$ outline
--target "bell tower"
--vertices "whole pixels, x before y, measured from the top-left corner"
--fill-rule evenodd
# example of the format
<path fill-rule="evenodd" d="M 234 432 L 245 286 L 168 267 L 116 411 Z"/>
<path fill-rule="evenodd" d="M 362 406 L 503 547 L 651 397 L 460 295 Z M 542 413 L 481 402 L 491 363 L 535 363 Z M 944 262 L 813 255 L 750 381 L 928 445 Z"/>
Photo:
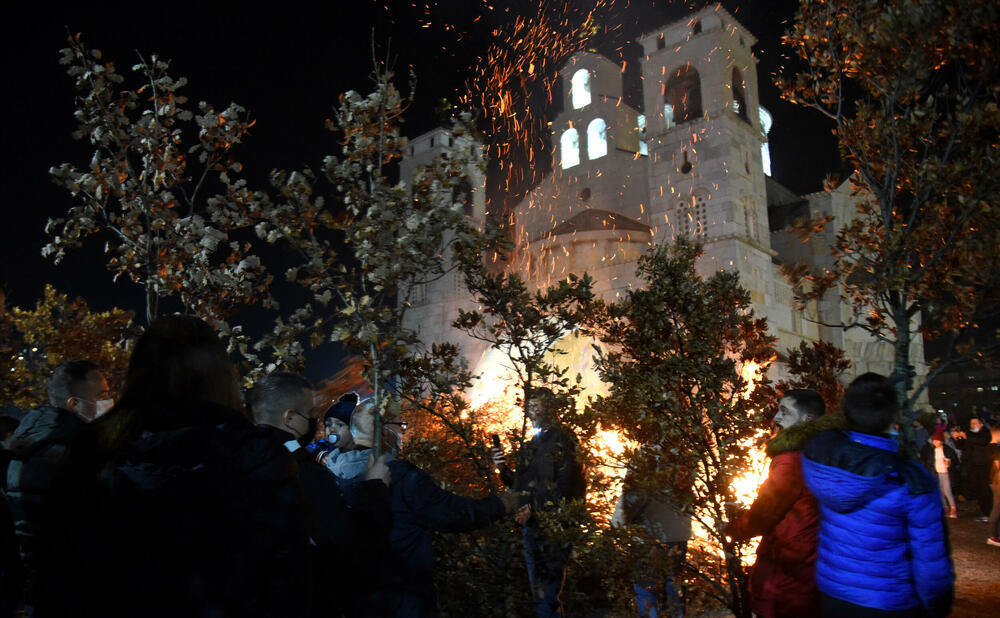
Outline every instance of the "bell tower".
<path fill-rule="evenodd" d="M 643 50 L 642 69 L 647 148 L 649 154 L 650 220 L 655 242 L 669 242 L 681 234 L 703 243 L 706 253 L 698 267 L 704 276 L 721 269 L 739 271 L 743 285 L 751 291 L 754 304 L 762 308 L 774 302 L 770 239 L 767 216 L 765 178 L 760 147 L 765 138 L 760 121 L 756 61 L 750 49 L 757 39 L 724 9 L 718 6 L 701 10 L 639 38 Z"/>

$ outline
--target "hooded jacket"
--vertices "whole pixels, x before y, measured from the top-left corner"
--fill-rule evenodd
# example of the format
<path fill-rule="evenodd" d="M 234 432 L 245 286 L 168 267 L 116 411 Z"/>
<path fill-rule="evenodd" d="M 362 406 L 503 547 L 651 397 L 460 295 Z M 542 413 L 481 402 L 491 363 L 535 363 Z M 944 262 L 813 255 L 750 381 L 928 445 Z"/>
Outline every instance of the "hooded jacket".
<path fill-rule="evenodd" d="M 807 485 L 819 502 L 821 515 L 816 583 L 820 591 L 834 598 L 865 607 L 888 611 L 900 611 L 920 607 L 929 616 L 947 616 L 953 597 L 954 572 L 949 554 L 940 495 L 935 481 L 919 463 L 907 460 L 897 454 L 897 444 L 891 438 L 849 431 L 826 431 L 809 441 L 803 450 L 803 475 Z"/>
<path fill-rule="evenodd" d="M 726 534 L 736 540 L 743 540 L 758 536 L 762 537 L 757 550 L 757 558 L 750 577 L 751 606 L 755 614 L 766 617 L 818 615 L 819 597 L 814 578 L 819 528 L 819 508 L 803 479 L 800 452 L 804 445 L 819 432 L 844 425 L 842 417 L 829 415 L 784 429 L 768 442 L 766 450 L 771 459 L 767 478 L 760 487 L 754 504 L 726 529 Z"/>

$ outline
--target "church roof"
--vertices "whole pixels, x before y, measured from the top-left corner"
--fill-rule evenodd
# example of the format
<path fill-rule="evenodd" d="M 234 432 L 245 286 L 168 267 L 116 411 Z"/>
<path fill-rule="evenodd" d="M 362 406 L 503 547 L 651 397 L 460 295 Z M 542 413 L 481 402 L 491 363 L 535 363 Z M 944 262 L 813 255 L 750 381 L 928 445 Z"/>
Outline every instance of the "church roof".
<path fill-rule="evenodd" d="M 651 228 L 635 220 L 615 212 L 597 209 L 585 209 L 557 226 L 551 231 L 552 236 L 581 232 L 607 230 L 632 231 L 638 231 L 652 234 Z"/>

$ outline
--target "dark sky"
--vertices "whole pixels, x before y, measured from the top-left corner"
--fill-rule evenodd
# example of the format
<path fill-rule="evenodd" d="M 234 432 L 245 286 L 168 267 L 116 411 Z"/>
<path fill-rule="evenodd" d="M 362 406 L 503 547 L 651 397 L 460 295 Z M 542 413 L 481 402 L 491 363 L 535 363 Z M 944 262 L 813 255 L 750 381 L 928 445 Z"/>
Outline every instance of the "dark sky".
<path fill-rule="evenodd" d="M 233 100 L 247 108 L 258 123 L 236 156 L 244 163 L 250 186 L 264 187 L 269 169 L 316 165 L 335 148 L 334 136 L 322 127 L 340 93 L 351 88 L 367 93 L 371 63 L 371 32 L 381 46 L 391 36 L 391 50 L 401 68 L 411 64 L 418 77 L 417 103 L 408 118 L 406 132 L 412 136 L 435 126 L 434 106 L 441 97 L 453 97 L 467 76 L 467 68 L 490 42 L 489 29 L 536 8 L 537 2 L 497 0 L 489 12 L 481 0 L 391 1 L 354 0 L 350 2 L 238 4 L 203 2 L 76 3 L 65 8 L 46 2 L 22 3 L 12 14 L 8 8 L 3 58 L 4 88 L 0 134 L 3 151 L 2 181 L 5 217 L 0 270 L 12 306 L 32 306 L 47 281 L 61 291 L 86 298 L 94 309 L 139 308 L 139 286 L 123 282 L 112 284 L 101 255 L 102 241 L 96 239 L 57 266 L 41 257 L 46 219 L 64 212 L 72 204 L 70 194 L 50 181 L 47 168 L 63 161 L 85 166 L 92 153 L 87 144 L 71 139 L 74 86 L 57 61 L 68 30 L 82 32 L 89 46 L 101 49 L 127 75 L 139 52 L 172 59 L 172 75 L 190 78 L 184 92 L 192 101 L 207 100 L 220 109 Z M 823 175 L 837 164 L 834 142 L 819 116 L 780 101 L 769 77 L 782 64 L 779 40 L 798 4 L 792 0 L 736 0 L 722 3 L 756 36 L 762 103 L 775 115 L 771 149 L 775 178 L 801 193 L 818 189 Z M 689 1 L 619 0 L 613 13 L 603 18 L 604 26 L 622 24 L 597 42 L 601 50 L 617 62 L 639 58 L 635 36 L 686 14 Z M 419 27 L 428 14 L 433 26 Z M 429 14 L 420 7 L 432 3 Z"/>

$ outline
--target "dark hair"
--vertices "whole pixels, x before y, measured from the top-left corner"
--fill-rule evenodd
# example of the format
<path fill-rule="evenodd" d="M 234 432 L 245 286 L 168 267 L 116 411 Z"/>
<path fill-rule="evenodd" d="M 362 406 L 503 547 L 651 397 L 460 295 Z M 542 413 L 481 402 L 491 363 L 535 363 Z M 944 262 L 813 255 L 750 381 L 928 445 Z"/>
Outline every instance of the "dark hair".
<path fill-rule="evenodd" d="M 275 421 L 282 412 L 290 408 L 299 408 L 302 404 L 302 389 L 313 390 L 313 384 L 307 379 L 300 375 L 288 372 L 274 372 L 260 379 L 254 386 L 251 393 L 250 405 L 255 421 L 259 423 L 270 421 Z"/>
<path fill-rule="evenodd" d="M 826 410 L 825 402 L 817 392 L 811 389 L 791 389 L 782 395 L 793 400 L 797 409 L 803 413 L 815 417 L 820 417 L 824 415 Z"/>
<path fill-rule="evenodd" d="M 233 377 L 233 367 L 225 348 L 209 325 L 195 316 L 174 314 L 161 316 L 152 322 L 137 342 L 129 362 L 125 385 L 120 403 L 122 407 L 140 404 L 177 401 L 207 401 L 222 405 L 233 406 L 239 401 L 239 393 Z"/>
<path fill-rule="evenodd" d="M 869 372 L 857 377 L 846 389 L 843 400 L 843 406 L 848 428 L 864 433 L 875 434 L 882 434 L 897 417 L 898 407 L 897 395 L 894 386 L 886 377 L 876 373 Z"/>
<path fill-rule="evenodd" d="M 560 403 L 559 399 L 550 388 L 542 387 L 533 387 L 529 392 L 528 401 L 534 401 L 547 410 L 552 410 Z"/>
<path fill-rule="evenodd" d="M 68 399 L 80 395 L 81 389 L 86 382 L 89 375 L 94 371 L 99 371 L 99 367 L 93 362 L 86 360 L 69 360 L 56 367 L 47 382 L 48 400 L 50 405 L 61 408 L 65 407 Z"/>
<path fill-rule="evenodd" d="M 7 440 L 16 430 L 20 424 L 20 420 L 10 415 L 4 414 L 0 414 L 0 440 Z"/>

